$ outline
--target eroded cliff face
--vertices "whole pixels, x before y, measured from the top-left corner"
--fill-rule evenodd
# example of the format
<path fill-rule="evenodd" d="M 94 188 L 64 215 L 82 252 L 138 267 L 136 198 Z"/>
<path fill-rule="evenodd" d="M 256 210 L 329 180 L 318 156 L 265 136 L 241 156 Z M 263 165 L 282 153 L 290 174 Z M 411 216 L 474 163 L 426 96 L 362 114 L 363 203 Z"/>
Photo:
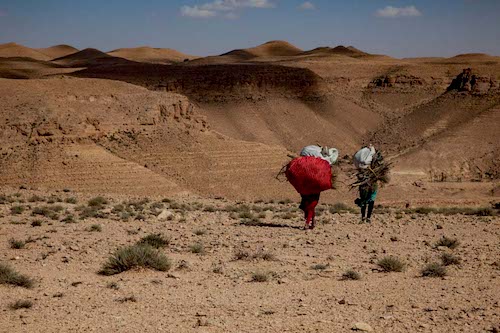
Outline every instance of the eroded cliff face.
<path fill-rule="evenodd" d="M 134 65 L 90 68 L 73 74 L 80 77 L 103 78 L 123 81 L 139 85 L 154 90 L 180 93 L 187 96 L 194 101 L 206 103 L 245 100 L 260 100 L 275 96 L 307 100 L 316 99 L 326 94 L 327 90 L 324 80 L 308 69 L 261 64 L 217 65 L 189 66 L 167 66 L 148 64 L 138 64 Z"/>
<path fill-rule="evenodd" d="M 183 129 L 197 131 L 203 131 L 209 129 L 205 118 L 197 112 L 196 107 L 184 96 L 178 94 L 154 92 L 120 83 L 102 80 L 59 79 L 57 80 L 41 80 L 19 81 L 15 84 L 11 81 L 0 82 L 0 89 L 2 93 L 2 110 L 0 110 L 0 139 L 2 143 L 0 155 L 4 155 L 9 146 L 28 144 L 37 144 L 49 142 L 78 142 L 84 140 L 91 140 L 125 131 L 144 131 L 154 127 Z"/>

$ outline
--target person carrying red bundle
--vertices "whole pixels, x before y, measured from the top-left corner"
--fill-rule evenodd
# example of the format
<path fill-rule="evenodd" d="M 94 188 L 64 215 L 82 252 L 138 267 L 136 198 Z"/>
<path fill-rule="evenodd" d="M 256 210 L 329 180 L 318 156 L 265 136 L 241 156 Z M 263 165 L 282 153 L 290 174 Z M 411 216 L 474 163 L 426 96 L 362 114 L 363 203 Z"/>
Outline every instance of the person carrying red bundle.
<path fill-rule="evenodd" d="M 294 187 L 301 196 L 301 202 L 299 208 L 304 211 L 305 225 L 305 229 L 313 229 L 315 226 L 315 208 L 318 204 L 321 192 L 330 189 L 334 186 L 334 182 L 332 178 L 332 165 L 337 161 L 338 155 L 338 150 L 334 148 L 330 148 L 317 146 L 307 146 L 302 149 L 300 156 L 294 159 L 287 165 L 285 173 L 288 180 Z"/>

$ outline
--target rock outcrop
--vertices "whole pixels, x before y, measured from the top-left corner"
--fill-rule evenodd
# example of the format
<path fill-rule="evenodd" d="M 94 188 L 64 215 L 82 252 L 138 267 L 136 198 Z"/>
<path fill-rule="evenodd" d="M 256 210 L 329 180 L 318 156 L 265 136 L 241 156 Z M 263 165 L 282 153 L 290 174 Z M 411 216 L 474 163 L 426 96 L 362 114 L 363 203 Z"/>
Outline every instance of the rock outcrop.
<path fill-rule="evenodd" d="M 379 77 L 375 79 L 369 83 L 368 88 L 385 87 L 405 87 L 422 86 L 427 83 L 424 79 L 411 75 L 387 75 L 385 76 Z"/>
<path fill-rule="evenodd" d="M 470 68 L 466 68 L 454 79 L 450 85 L 447 90 L 450 91 L 469 92 L 473 94 L 486 94 L 490 92 L 499 90 L 499 85 L 497 80 L 493 77 L 486 76 L 478 74 L 474 70 Z"/>

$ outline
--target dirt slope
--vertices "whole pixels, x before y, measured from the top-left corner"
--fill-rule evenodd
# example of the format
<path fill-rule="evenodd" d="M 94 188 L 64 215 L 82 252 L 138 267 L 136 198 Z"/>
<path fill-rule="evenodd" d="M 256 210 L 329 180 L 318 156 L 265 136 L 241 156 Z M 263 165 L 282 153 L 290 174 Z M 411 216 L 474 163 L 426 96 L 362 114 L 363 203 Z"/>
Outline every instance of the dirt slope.
<path fill-rule="evenodd" d="M 111 51 L 106 54 L 113 56 L 122 58 L 133 61 L 142 62 L 165 64 L 169 64 L 173 63 L 182 62 L 187 59 L 191 60 L 199 57 L 196 56 L 188 55 L 172 49 L 164 48 L 154 48 L 146 46 L 141 47 L 133 48 L 122 48 Z"/>
<path fill-rule="evenodd" d="M 0 57 L 22 57 L 31 58 L 37 60 L 49 60 L 52 58 L 37 50 L 33 49 L 14 43 L 7 43 L 5 44 L 0 44 Z"/>
<path fill-rule="evenodd" d="M 62 57 L 78 52 L 79 50 L 69 45 L 68 45 L 60 44 L 62 45 L 57 45 L 46 48 L 42 48 L 36 49 L 38 51 L 46 55 L 52 59 L 54 59 Z"/>

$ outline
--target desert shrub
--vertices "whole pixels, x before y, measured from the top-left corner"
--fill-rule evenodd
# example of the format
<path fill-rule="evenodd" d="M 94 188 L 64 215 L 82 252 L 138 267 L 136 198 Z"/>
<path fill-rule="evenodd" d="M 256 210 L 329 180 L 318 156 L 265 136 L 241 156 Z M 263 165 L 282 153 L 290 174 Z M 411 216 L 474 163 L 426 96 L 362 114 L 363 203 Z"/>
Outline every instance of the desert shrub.
<path fill-rule="evenodd" d="M 101 232 L 102 230 L 102 229 L 101 225 L 97 224 L 94 224 L 89 227 L 88 231 L 93 232 Z"/>
<path fill-rule="evenodd" d="M 328 209 L 331 214 L 339 213 L 352 212 L 354 212 L 355 214 L 356 210 L 350 207 L 343 203 L 337 202 L 339 203 L 336 203 Z"/>
<path fill-rule="evenodd" d="M 445 236 L 444 236 L 436 242 L 435 246 L 437 247 L 441 246 L 451 248 L 449 249 L 454 249 L 459 246 L 460 242 L 455 238 L 449 238 Z"/>
<path fill-rule="evenodd" d="M 43 222 L 40 220 L 33 220 L 31 224 L 32 227 L 38 227 L 42 226 Z"/>
<path fill-rule="evenodd" d="M 276 260 L 276 258 L 274 254 L 272 252 L 261 249 L 261 250 L 256 251 L 253 255 L 254 260 L 255 259 L 259 259 L 267 261 L 271 261 Z"/>
<path fill-rule="evenodd" d="M 133 200 L 126 203 L 126 206 L 131 207 L 135 210 L 138 211 L 143 211 L 145 207 L 149 202 L 150 201 L 148 198 L 144 198 L 140 200 Z"/>
<path fill-rule="evenodd" d="M 251 218 L 247 218 L 241 219 L 240 223 L 241 225 L 250 226 L 257 226 L 262 225 L 262 221 L 257 217 L 253 217 Z"/>
<path fill-rule="evenodd" d="M 341 279 L 344 280 L 360 280 L 361 278 L 360 274 L 357 272 L 353 270 L 348 270 L 342 274 Z"/>
<path fill-rule="evenodd" d="M 400 272 L 404 271 L 406 265 L 399 258 L 392 256 L 386 256 L 378 261 L 377 264 L 383 271 L 388 272 Z"/>
<path fill-rule="evenodd" d="M 66 216 L 62 219 L 61 218 L 61 222 L 66 223 L 74 223 L 76 222 L 73 215 L 70 214 Z"/>
<path fill-rule="evenodd" d="M 421 271 L 422 276 L 427 277 L 443 277 L 447 275 L 446 267 L 442 265 L 439 263 L 428 263 Z"/>
<path fill-rule="evenodd" d="M 37 195 L 34 195 L 28 198 L 28 202 L 38 202 L 45 201 L 45 199 L 44 198 Z"/>
<path fill-rule="evenodd" d="M 311 265 L 311 269 L 315 270 L 319 270 L 320 271 L 328 269 L 330 265 L 328 264 L 316 264 L 312 266 Z"/>
<path fill-rule="evenodd" d="M 22 214 L 25 210 L 25 208 L 23 206 L 17 205 L 12 207 L 11 208 L 10 210 L 12 215 L 17 215 Z"/>
<path fill-rule="evenodd" d="M 52 204 L 58 202 L 63 202 L 62 198 L 56 196 L 52 196 L 48 198 L 47 201 L 48 204 Z"/>
<path fill-rule="evenodd" d="M 205 253 L 205 249 L 202 243 L 196 243 L 190 246 L 190 252 L 197 254 L 203 254 Z"/>
<path fill-rule="evenodd" d="M 17 240 L 12 238 L 9 240 L 10 248 L 15 249 L 21 249 L 25 247 L 26 242 L 22 240 Z"/>
<path fill-rule="evenodd" d="M 198 236 L 201 236 L 206 234 L 206 230 L 202 229 L 198 229 L 193 232 L 193 233 Z"/>
<path fill-rule="evenodd" d="M 281 217 L 283 219 L 288 220 L 296 218 L 296 215 L 295 214 L 290 212 L 288 212 L 284 213 Z"/>
<path fill-rule="evenodd" d="M 116 204 L 118 205 L 114 205 L 111 212 L 115 214 L 122 212 L 125 210 L 125 206 L 122 204 Z"/>
<path fill-rule="evenodd" d="M 35 216 L 37 215 L 44 216 L 46 217 L 54 220 L 58 218 L 58 216 L 57 212 L 53 209 L 55 206 L 44 206 L 40 207 L 35 207 L 32 211 L 32 215 Z"/>
<path fill-rule="evenodd" d="M 156 249 L 149 245 L 135 244 L 135 245 L 124 247 L 117 250 L 110 256 L 99 272 L 99 274 L 108 276 L 111 275 L 118 274 L 136 267 L 141 267 L 148 268 L 160 271 L 166 271 L 171 268 L 171 264 L 170 260 Z"/>
<path fill-rule="evenodd" d="M 234 260 L 250 260 L 252 256 L 250 252 L 244 249 L 240 248 L 237 248 L 234 254 Z"/>
<path fill-rule="evenodd" d="M 33 302 L 29 300 L 17 300 L 16 302 L 9 304 L 9 308 L 12 310 L 24 309 L 28 309 L 32 307 L 33 306 Z"/>
<path fill-rule="evenodd" d="M 70 198 L 66 198 L 65 202 L 71 204 L 76 204 L 78 202 L 76 198 L 74 197 L 68 197 Z"/>
<path fill-rule="evenodd" d="M 105 286 L 110 289 L 117 290 L 119 289 L 119 286 L 117 282 L 110 282 Z"/>
<path fill-rule="evenodd" d="M 128 221 L 130 217 L 131 217 L 135 214 L 128 212 L 122 212 L 120 216 L 121 220 L 124 221 Z"/>
<path fill-rule="evenodd" d="M 251 219 L 255 216 L 249 211 L 243 211 L 238 214 L 238 216 L 239 218 L 244 219 Z"/>
<path fill-rule="evenodd" d="M 5 264 L 0 263 L 0 284 L 8 284 L 22 287 L 29 288 L 33 287 L 34 283 L 32 279 L 25 275 L 19 273 L 9 266 Z"/>
<path fill-rule="evenodd" d="M 103 208 L 107 203 L 108 205 L 108 200 L 105 198 L 101 196 L 100 196 L 90 199 L 87 203 L 89 207 L 94 207 Z"/>
<path fill-rule="evenodd" d="M 445 266 L 454 265 L 459 265 L 461 261 L 459 257 L 449 253 L 442 253 L 442 255 L 440 257 L 441 260 L 443 265 Z"/>
<path fill-rule="evenodd" d="M 155 234 L 150 234 L 140 239 L 137 244 L 142 245 L 148 245 L 153 247 L 157 249 L 162 248 L 164 248 L 170 244 L 170 239 L 167 237 L 159 233 Z"/>
<path fill-rule="evenodd" d="M 266 272 L 253 272 L 251 277 L 251 281 L 254 282 L 267 282 L 270 278 L 270 273 Z"/>
<path fill-rule="evenodd" d="M 116 299 L 116 301 L 120 303 L 133 302 L 137 302 L 137 298 L 133 295 L 129 296 L 127 296 Z"/>
<path fill-rule="evenodd" d="M 216 210 L 216 208 L 215 207 L 210 205 L 211 206 L 208 206 L 204 207 L 203 211 L 206 212 L 215 212 Z"/>
<path fill-rule="evenodd" d="M 7 196 L 3 195 L 0 195 L 0 204 L 4 204 L 8 203 L 8 199 Z"/>
<path fill-rule="evenodd" d="M 147 216 L 141 213 L 140 213 L 136 215 L 135 220 L 144 221 L 147 219 Z"/>
<path fill-rule="evenodd" d="M 98 218 L 102 219 L 107 218 L 109 214 L 105 213 L 100 210 L 103 207 L 97 206 L 88 206 L 90 207 L 85 207 L 81 210 L 79 214 L 79 219 L 84 220 L 88 218 Z"/>

